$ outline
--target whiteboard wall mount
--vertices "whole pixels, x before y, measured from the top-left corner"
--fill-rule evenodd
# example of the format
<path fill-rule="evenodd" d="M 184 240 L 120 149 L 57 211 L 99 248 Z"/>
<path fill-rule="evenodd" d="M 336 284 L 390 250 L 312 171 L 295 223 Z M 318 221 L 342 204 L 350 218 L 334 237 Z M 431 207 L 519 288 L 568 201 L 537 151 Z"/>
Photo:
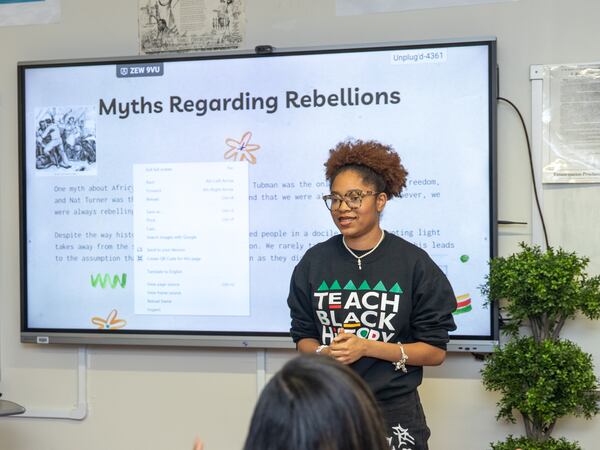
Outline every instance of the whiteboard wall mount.
<path fill-rule="evenodd" d="M 447 344 L 447 351 L 452 352 L 482 353 L 492 353 L 499 344 L 499 341 L 490 341 L 486 340 L 478 341 L 465 341 L 453 340 Z"/>

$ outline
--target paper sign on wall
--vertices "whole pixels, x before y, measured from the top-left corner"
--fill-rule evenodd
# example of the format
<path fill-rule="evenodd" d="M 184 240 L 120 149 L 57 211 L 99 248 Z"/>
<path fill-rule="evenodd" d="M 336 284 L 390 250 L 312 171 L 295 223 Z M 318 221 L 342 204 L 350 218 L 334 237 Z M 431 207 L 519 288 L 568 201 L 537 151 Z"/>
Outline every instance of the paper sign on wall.
<path fill-rule="evenodd" d="M 544 67 L 543 113 L 543 183 L 600 183 L 600 64 L 589 64 L 549 65 Z"/>
<path fill-rule="evenodd" d="M 10 26 L 39 24 L 56 23 L 60 21 L 61 15 L 61 7 L 60 0 L 0 0 L 0 26 Z"/>
<path fill-rule="evenodd" d="M 519 0 L 371 0 L 368 2 L 361 0 L 336 0 L 336 14 L 341 16 L 391 12 L 422 9 L 438 8 L 454 6 L 460 6 L 517 1 Z"/>

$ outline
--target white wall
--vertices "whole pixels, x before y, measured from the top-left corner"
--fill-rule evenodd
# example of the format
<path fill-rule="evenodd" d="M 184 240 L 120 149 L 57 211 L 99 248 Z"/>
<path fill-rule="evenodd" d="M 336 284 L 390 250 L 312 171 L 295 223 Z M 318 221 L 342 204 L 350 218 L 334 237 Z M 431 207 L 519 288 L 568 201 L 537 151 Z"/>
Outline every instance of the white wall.
<path fill-rule="evenodd" d="M 89 349 L 88 389 L 89 415 L 82 421 L 17 418 L 0 418 L 0 450 L 59 449 L 189 449 L 196 433 L 205 438 L 208 450 L 229 450 L 241 447 L 256 397 L 257 356 L 255 351 L 233 350 L 128 348 L 94 347 Z M 501 94 L 518 104 L 530 124 L 529 65 L 600 60 L 598 25 L 600 3 L 594 0 L 527 0 L 478 6 L 336 18 L 334 0 L 247 0 L 247 48 L 266 43 L 279 47 L 413 40 L 496 35 L 498 39 Z M 77 398 L 77 349 L 68 346 L 40 348 L 19 343 L 19 256 L 16 61 L 133 55 L 137 53 L 137 0 L 62 0 L 62 19 L 60 24 L 0 28 L 0 392 L 30 409 L 71 409 Z M 522 427 L 495 422 L 497 395 L 483 391 L 478 374 L 482 364 L 469 355 L 452 354 L 443 367 L 428 370 L 421 392 L 432 431 L 431 449 L 470 450 L 488 448 L 488 442 L 503 439 L 507 433 L 522 434 Z M 584 188 L 554 188 L 544 193 L 551 241 L 594 257 L 591 268 L 600 273 L 600 241 L 597 229 L 600 193 L 596 186 Z M 499 219 L 531 222 L 531 186 L 525 147 L 516 115 L 502 103 L 499 107 Z M 566 419 L 558 424 L 556 434 L 579 440 L 583 448 L 594 448 L 600 437 L 600 426 L 581 419 Z M 581 319 L 567 325 L 566 335 L 579 343 L 600 362 L 600 351 L 595 344 L 600 325 Z M 520 240 L 530 241 L 530 226 L 513 226 L 500 229 L 499 245 L 501 255 L 512 253 Z M 268 373 L 272 373 L 294 354 L 285 351 L 267 351 Z"/>

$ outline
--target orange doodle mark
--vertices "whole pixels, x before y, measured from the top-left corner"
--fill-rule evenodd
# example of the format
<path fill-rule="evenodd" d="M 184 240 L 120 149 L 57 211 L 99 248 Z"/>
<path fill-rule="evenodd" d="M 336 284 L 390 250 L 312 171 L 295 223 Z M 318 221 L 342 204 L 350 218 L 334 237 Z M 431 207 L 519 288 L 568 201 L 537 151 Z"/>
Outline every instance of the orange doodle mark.
<path fill-rule="evenodd" d="M 127 323 L 126 320 L 116 318 L 118 313 L 116 309 L 113 309 L 105 319 L 97 316 L 91 318 L 91 322 L 96 325 L 100 329 L 117 329 L 125 327 Z"/>
<path fill-rule="evenodd" d="M 251 164 L 256 164 L 256 157 L 253 153 L 260 149 L 260 145 L 256 144 L 249 144 L 252 134 L 249 130 L 248 132 L 244 133 L 240 140 L 238 141 L 232 138 L 227 138 L 225 141 L 229 148 L 224 154 L 225 159 L 231 159 L 235 161 L 247 161 Z"/>

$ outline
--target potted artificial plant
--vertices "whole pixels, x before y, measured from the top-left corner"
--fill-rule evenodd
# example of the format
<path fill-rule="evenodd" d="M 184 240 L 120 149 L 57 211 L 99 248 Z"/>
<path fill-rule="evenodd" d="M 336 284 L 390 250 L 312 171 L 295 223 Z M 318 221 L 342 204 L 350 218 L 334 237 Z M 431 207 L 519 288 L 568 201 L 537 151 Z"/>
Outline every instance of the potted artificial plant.
<path fill-rule="evenodd" d="M 521 244 L 522 251 L 506 258 L 496 258 L 490 261 L 490 271 L 482 290 L 490 302 L 500 302 L 500 308 L 506 320 L 503 330 L 509 337 L 509 341 L 489 356 L 482 371 L 482 379 L 486 389 L 500 392 L 498 419 L 516 422 L 515 412 L 519 412 L 525 427 L 525 436 L 515 438 L 511 435 L 504 441 L 491 444 L 493 450 L 580 450 L 578 443 L 552 437 L 551 433 L 558 419 L 567 415 L 583 416 L 588 419 L 598 413 L 596 391 L 598 384 L 591 357 L 574 343 L 559 337 L 564 323 L 579 313 L 592 320 L 600 318 L 600 276 L 588 277 L 585 271 L 589 260 L 576 254 L 550 248 L 544 252 L 538 247 Z"/>

